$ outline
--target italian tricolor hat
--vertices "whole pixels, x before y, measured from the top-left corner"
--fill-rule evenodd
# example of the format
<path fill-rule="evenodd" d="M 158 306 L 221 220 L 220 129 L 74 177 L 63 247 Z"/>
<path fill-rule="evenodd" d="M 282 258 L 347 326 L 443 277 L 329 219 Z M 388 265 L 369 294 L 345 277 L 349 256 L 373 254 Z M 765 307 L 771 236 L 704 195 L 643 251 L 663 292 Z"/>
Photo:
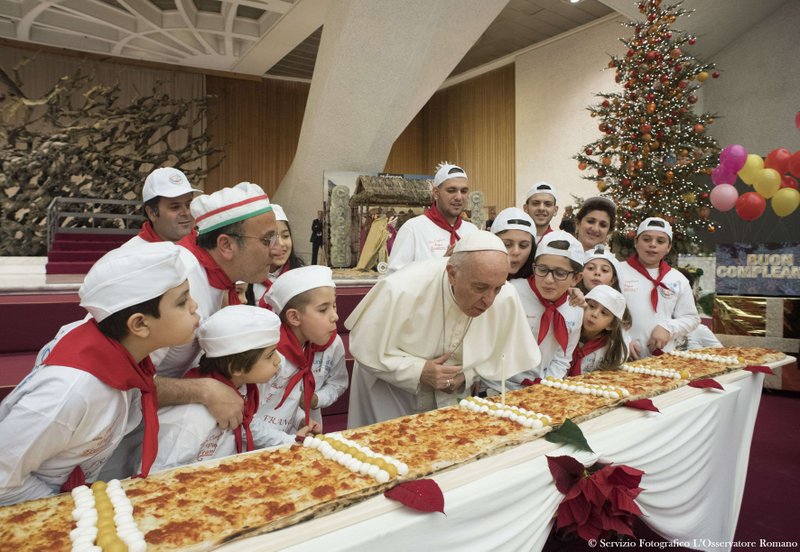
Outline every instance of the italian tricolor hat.
<path fill-rule="evenodd" d="M 247 182 L 241 182 L 235 186 L 219 190 L 209 195 L 202 195 L 195 198 L 191 203 L 191 212 L 194 217 L 199 234 L 201 235 L 240 221 L 272 211 L 272 207 L 266 194 L 259 185 Z"/>

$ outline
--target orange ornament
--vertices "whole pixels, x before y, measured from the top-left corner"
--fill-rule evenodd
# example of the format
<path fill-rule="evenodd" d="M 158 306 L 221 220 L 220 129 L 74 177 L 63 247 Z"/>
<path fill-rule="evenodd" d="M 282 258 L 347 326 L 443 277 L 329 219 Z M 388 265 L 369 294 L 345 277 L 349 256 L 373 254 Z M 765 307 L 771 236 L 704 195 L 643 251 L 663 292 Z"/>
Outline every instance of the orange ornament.
<path fill-rule="evenodd" d="M 713 233 L 717 230 L 716 229 L 714 225 L 709 225 L 707 228 L 708 232 Z"/>
<path fill-rule="evenodd" d="M 695 133 L 700 133 L 704 132 L 705 128 L 702 124 L 698 123 L 694 125 L 693 129 Z"/>
<path fill-rule="evenodd" d="M 580 162 L 578 165 L 579 170 L 585 170 L 587 166 L 588 165 L 584 162 Z"/>
<path fill-rule="evenodd" d="M 601 163 L 606 166 L 609 166 L 611 163 L 611 158 L 607 156 L 606 156 L 601 159 Z"/>
<path fill-rule="evenodd" d="M 655 112 L 656 107 L 654 103 L 648 103 L 646 108 L 647 112 L 647 113 L 651 114 Z"/>

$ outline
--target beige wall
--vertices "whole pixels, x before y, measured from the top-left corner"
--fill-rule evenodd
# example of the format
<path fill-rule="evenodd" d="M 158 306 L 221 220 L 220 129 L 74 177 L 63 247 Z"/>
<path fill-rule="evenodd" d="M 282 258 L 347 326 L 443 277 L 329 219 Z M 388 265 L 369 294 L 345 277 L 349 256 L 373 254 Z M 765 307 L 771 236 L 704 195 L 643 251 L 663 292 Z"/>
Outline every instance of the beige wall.
<path fill-rule="evenodd" d="M 438 91 L 397 140 L 386 163 L 386 172 L 432 174 L 438 162 L 445 161 L 463 165 L 470 178 L 472 189 L 484 191 L 485 205 L 497 207 L 498 211 L 513 204 L 515 173 L 515 104 L 514 65 L 510 64 L 465 82 Z"/>

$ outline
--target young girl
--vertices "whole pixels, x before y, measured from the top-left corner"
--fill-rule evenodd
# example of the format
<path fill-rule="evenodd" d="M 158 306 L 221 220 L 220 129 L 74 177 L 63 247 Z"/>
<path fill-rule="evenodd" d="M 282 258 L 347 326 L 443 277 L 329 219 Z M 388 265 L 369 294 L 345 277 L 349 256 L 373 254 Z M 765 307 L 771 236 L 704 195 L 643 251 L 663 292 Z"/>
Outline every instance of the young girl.
<path fill-rule="evenodd" d="M 501 238 L 508 251 L 510 262 L 509 280 L 515 278 L 528 278 L 532 273 L 532 267 L 536 249 L 535 245 L 536 235 L 536 229 L 533 219 L 520 208 L 510 207 L 500 212 L 495 219 L 491 226 L 491 232 Z"/>
<path fill-rule="evenodd" d="M 691 287 L 686 277 L 666 263 L 664 259 L 671 249 L 672 229 L 670 224 L 662 218 L 652 217 L 646 219 L 639 225 L 635 242 L 635 254 L 621 265 L 622 290 L 634 321 L 630 330 L 631 344 L 631 357 L 638 358 L 649 356 L 656 350 L 668 351 L 674 349 L 679 341 L 698 326 L 700 321 L 696 308 Z"/>
<path fill-rule="evenodd" d="M 613 287 L 616 290 L 621 292 L 620 279 L 620 264 L 612 252 L 607 250 L 604 245 L 598 245 L 586 252 L 582 275 L 582 279 L 578 287 L 585 293 L 589 291 L 598 285 L 605 285 Z"/>
<path fill-rule="evenodd" d="M 607 285 L 596 285 L 586 296 L 586 305 L 579 344 L 574 350 L 568 376 L 574 376 L 600 369 L 616 369 L 627 359 L 628 351 L 623 334 L 623 321 L 627 312 L 625 298 L 620 292 Z"/>
<path fill-rule="evenodd" d="M 185 377 L 205 377 L 215 379 L 239 391 L 243 398 L 243 419 L 240 426 L 232 430 L 219 428 L 205 406 L 199 404 L 177 405 L 159 409 L 159 451 L 152 468 L 158 470 L 249 451 L 269 445 L 280 444 L 289 441 L 276 438 L 253 418 L 266 395 L 267 385 L 279 369 L 281 358 L 277 351 L 280 334 L 280 321 L 277 315 L 265 309 L 244 305 L 224 307 L 204 321 L 197 331 L 198 342 L 204 353 L 199 362 L 199 367 L 190 370 Z M 302 437 L 316 428 L 308 424 L 296 432 Z"/>
<path fill-rule="evenodd" d="M 267 309 L 267 304 L 264 299 L 264 295 L 279 276 L 287 271 L 304 265 L 303 261 L 296 255 L 293 249 L 293 242 L 291 230 L 287 216 L 280 205 L 271 204 L 276 217 L 276 241 L 270 247 L 271 260 L 268 278 L 260 284 L 252 284 L 252 295 L 258 303 L 252 303 Z"/>

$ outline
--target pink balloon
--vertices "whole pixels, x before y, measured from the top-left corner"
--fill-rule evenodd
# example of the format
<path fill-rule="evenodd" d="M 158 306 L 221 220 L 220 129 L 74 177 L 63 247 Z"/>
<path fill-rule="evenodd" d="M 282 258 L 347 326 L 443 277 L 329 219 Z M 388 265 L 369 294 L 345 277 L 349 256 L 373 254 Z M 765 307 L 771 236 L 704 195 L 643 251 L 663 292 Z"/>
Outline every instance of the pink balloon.
<path fill-rule="evenodd" d="M 731 144 L 723 149 L 720 155 L 720 166 L 725 168 L 728 172 L 737 173 L 744 165 L 748 155 L 747 151 L 743 146 L 736 144 Z"/>
<path fill-rule="evenodd" d="M 735 206 L 739 196 L 738 192 L 734 186 L 730 184 L 719 184 L 712 189 L 710 196 L 710 201 L 713 207 L 722 212 L 726 212 L 730 210 Z"/>
<path fill-rule="evenodd" d="M 727 184 L 734 184 L 736 181 L 736 172 L 729 172 L 727 168 L 723 166 L 719 166 L 711 170 L 711 178 L 712 182 L 716 185 Z"/>

